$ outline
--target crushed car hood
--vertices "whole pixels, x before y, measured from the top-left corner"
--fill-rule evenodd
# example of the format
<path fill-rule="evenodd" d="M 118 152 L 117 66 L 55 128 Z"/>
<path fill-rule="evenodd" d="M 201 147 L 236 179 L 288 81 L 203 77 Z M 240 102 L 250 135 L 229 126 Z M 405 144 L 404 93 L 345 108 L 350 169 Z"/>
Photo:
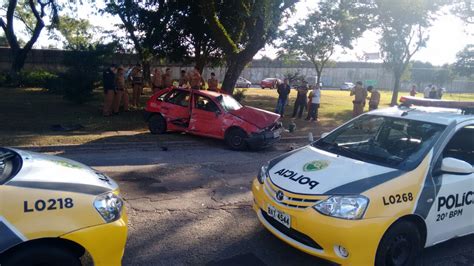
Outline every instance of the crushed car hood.
<path fill-rule="evenodd" d="M 281 155 L 270 162 L 268 173 L 271 182 L 281 189 L 298 194 L 316 195 L 327 194 L 356 194 L 361 193 L 366 190 L 391 178 L 401 175 L 401 171 L 396 169 L 390 168 L 352 159 L 321 150 L 311 146 L 307 146 L 292 152 Z"/>
<path fill-rule="evenodd" d="M 245 106 L 237 110 L 231 111 L 230 112 L 230 113 L 262 129 L 267 127 L 271 125 L 277 121 L 280 117 L 281 116 L 272 112 L 271 112 L 256 108 L 252 107 Z"/>
<path fill-rule="evenodd" d="M 60 157 L 12 149 L 22 157 L 23 162 L 22 167 L 16 176 L 4 184 L 6 185 L 40 189 L 67 191 L 88 194 L 99 194 L 118 189 L 118 186 L 116 182 L 104 175 L 85 165 L 75 161 Z"/>

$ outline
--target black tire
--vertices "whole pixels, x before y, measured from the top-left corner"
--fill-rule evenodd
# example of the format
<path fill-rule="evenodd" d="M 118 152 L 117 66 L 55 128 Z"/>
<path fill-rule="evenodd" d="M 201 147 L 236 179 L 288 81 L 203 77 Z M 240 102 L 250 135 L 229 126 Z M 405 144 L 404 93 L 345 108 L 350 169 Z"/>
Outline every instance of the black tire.
<path fill-rule="evenodd" d="M 149 129 L 152 134 L 162 134 L 166 132 L 167 128 L 166 120 L 165 120 L 161 114 L 156 114 L 152 116 L 151 116 L 149 120 L 148 121 L 148 125 Z"/>
<path fill-rule="evenodd" d="M 80 258 L 76 256 L 73 252 L 65 248 L 54 245 L 46 245 L 42 246 L 36 245 L 35 246 L 25 247 L 12 253 L 6 254 L 0 261 L 1 266 L 12 266 L 16 265 L 29 266 L 60 266 L 64 265 L 73 266 L 81 266 Z"/>
<path fill-rule="evenodd" d="M 375 262 L 375 266 L 389 266 L 410 265 L 414 265 L 417 254 L 422 250 L 421 237 L 416 225 L 407 221 L 401 221 L 391 226 L 384 235 L 378 246 Z"/>
<path fill-rule="evenodd" d="M 228 131 L 225 135 L 225 141 L 226 143 L 231 149 L 236 150 L 243 150 L 247 148 L 247 144 L 246 140 L 247 136 L 246 132 L 239 128 L 235 128 L 228 130 Z"/>
<path fill-rule="evenodd" d="M 252 86 L 249 84 L 248 83 L 246 87 L 249 88 Z"/>

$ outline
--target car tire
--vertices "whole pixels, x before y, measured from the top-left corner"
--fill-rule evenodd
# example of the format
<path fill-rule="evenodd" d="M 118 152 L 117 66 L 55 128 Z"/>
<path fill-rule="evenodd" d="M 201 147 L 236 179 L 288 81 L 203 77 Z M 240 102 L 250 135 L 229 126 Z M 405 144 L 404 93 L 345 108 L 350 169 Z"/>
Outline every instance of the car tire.
<path fill-rule="evenodd" d="M 227 131 L 225 135 L 225 141 L 226 143 L 231 149 L 236 150 L 243 150 L 247 148 L 247 144 L 246 140 L 247 136 L 246 132 L 239 128 L 233 128 Z"/>
<path fill-rule="evenodd" d="M 1 266 L 6 266 L 21 265 L 25 266 L 36 265 L 43 265 L 60 266 L 64 265 L 73 266 L 82 266 L 80 258 L 71 251 L 65 248 L 54 245 L 46 245 L 42 246 L 36 245 L 34 246 L 26 247 L 12 253 L 10 253 L 5 256 L 0 261 Z"/>
<path fill-rule="evenodd" d="M 407 221 L 401 221 L 391 226 L 384 235 L 378 246 L 375 262 L 375 266 L 387 266 L 410 265 L 414 265 L 417 254 L 422 250 L 421 238 L 420 233 L 416 225 Z"/>
<path fill-rule="evenodd" d="M 246 87 L 249 88 L 252 86 L 249 84 L 248 83 Z"/>
<path fill-rule="evenodd" d="M 167 128 L 166 120 L 165 120 L 161 114 L 156 114 L 152 116 L 151 116 L 148 122 L 149 132 L 150 130 L 151 134 L 162 134 L 166 132 Z"/>

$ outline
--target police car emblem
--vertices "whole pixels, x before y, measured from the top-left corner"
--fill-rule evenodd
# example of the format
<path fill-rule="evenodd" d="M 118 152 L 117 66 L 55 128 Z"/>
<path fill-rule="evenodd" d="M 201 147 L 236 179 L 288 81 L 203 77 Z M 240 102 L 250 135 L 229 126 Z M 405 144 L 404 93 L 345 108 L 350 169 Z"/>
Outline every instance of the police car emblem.
<path fill-rule="evenodd" d="M 284 199 L 284 195 L 282 191 L 278 191 L 276 194 L 276 198 L 278 201 L 282 201 Z"/>
<path fill-rule="evenodd" d="M 303 167 L 303 171 L 307 172 L 321 170 L 329 166 L 329 162 L 324 160 L 317 160 L 306 163 Z"/>

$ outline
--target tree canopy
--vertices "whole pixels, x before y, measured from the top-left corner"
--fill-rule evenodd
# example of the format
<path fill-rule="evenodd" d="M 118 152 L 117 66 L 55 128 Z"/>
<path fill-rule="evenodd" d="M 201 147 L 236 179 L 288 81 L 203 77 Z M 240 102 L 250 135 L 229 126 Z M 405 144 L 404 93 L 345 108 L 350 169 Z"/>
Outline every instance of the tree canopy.
<path fill-rule="evenodd" d="M 471 45 L 468 45 L 461 51 L 457 54 L 457 58 L 455 63 L 454 64 L 454 70 L 458 75 L 468 77 L 473 77 L 474 75 L 474 44 L 469 44 Z"/>
<path fill-rule="evenodd" d="M 319 84 L 322 72 L 325 66 L 335 51 L 336 46 L 348 48 L 352 48 L 352 41 L 361 36 L 364 31 L 371 26 L 371 15 L 366 15 L 371 13 L 371 5 L 357 1 L 346 1 L 342 2 L 326 0 L 320 2 L 317 9 L 308 15 L 305 20 L 292 26 L 283 33 L 283 42 L 281 46 L 286 53 L 293 53 L 302 57 L 302 59 L 308 60 L 313 63 L 317 73 L 317 83 Z"/>

